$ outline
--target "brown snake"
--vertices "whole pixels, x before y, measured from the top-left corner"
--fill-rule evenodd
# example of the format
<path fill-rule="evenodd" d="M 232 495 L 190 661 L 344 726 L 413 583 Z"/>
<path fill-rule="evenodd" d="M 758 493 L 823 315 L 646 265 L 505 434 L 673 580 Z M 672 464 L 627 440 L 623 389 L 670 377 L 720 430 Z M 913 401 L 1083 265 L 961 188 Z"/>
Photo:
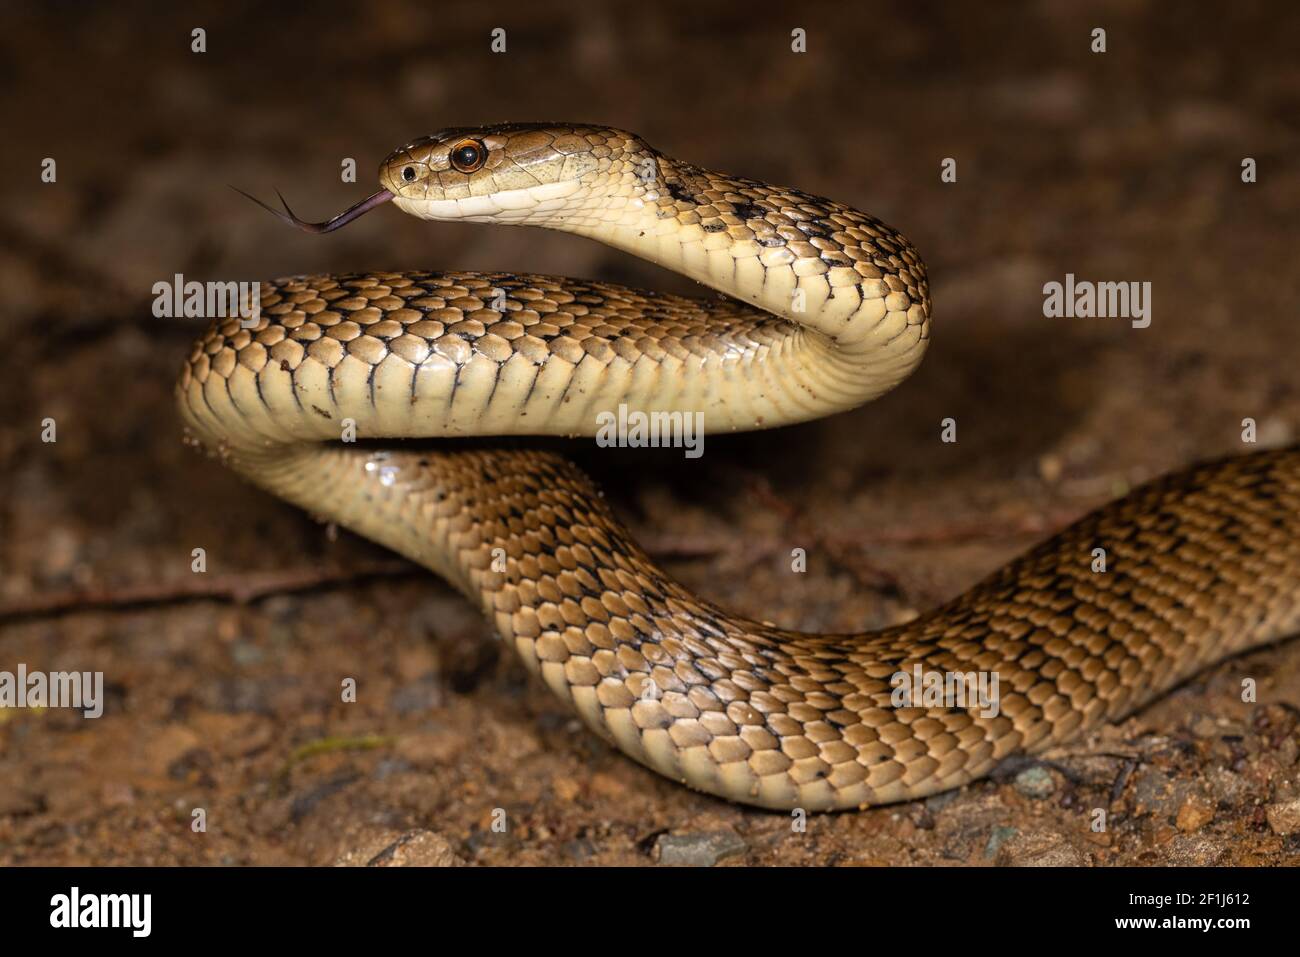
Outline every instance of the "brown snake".
<path fill-rule="evenodd" d="M 563 124 L 527 124 L 444 131 L 396 151 L 381 164 L 381 191 L 331 222 L 308 228 L 331 230 L 388 199 L 417 217 L 541 226 L 589 236 L 682 273 L 732 298 L 706 302 L 581 280 L 514 274 L 404 272 L 292 278 L 264 291 L 257 325 L 218 319 L 191 351 L 176 390 L 190 432 L 255 484 L 395 550 L 446 578 L 482 609 L 502 637 L 595 732 L 647 767 L 699 790 L 762 807 L 822 810 L 908 800 L 984 776 L 1009 754 L 1040 752 L 1102 721 L 1119 719 L 1216 660 L 1293 633 L 1300 625 L 1300 449 L 1264 452 L 1194 467 L 1154 482 L 1087 516 L 957 598 L 907 624 L 858 635 L 804 634 L 733 617 L 670 580 L 638 547 L 585 476 L 559 456 L 535 451 L 447 451 L 339 443 L 349 421 L 361 439 L 521 434 L 595 435 L 602 410 L 701 411 L 711 432 L 774 427 L 849 409 L 892 389 L 917 366 L 928 342 L 930 306 L 924 264 L 907 240 L 885 224 L 836 202 L 679 163 L 625 131 Z M 892 700 L 892 675 L 929 672 L 997 675 L 998 709 Z M 1105 549 L 1105 571 L 1093 570 L 1097 548 Z"/>

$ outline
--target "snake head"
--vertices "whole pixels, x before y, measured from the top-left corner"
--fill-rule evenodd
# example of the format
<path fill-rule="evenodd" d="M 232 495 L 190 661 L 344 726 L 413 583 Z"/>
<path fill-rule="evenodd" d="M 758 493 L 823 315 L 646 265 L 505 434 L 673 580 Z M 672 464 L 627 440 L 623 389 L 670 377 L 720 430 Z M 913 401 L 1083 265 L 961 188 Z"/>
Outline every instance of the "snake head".
<path fill-rule="evenodd" d="M 391 153 L 380 166 L 380 183 L 401 210 L 423 219 L 558 225 L 576 209 L 596 206 L 616 192 L 626 198 L 626 180 L 653 180 L 658 176 L 656 154 L 633 134 L 601 127 L 555 124 L 510 124 L 446 129 L 415 141 Z"/>
<path fill-rule="evenodd" d="M 311 222 L 298 218 L 281 195 L 282 212 L 238 188 L 232 188 L 290 225 L 307 232 L 322 233 L 337 230 L 389 200 L 405 212 L 423 219 L 523 224 L 561 228 L 602 221 L 598 211 L 656 199 L 667 189 L 661 167 L 662 158 L 634 134 L 606 127 L 554 124 L 511 124 L 447 129 L 417 140 L 391 153 L 379 168 L 380 190 L 326 221 Z"/>

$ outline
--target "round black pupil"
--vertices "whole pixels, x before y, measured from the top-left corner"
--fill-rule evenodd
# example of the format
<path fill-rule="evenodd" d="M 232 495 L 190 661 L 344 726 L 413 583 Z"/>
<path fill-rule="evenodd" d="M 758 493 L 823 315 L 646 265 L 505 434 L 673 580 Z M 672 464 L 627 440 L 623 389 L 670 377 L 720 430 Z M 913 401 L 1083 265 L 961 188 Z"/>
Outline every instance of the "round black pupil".
<path fill-rule="evenodd" d="M 407 182 L 411 182 L 415 180 L 416 176 L 415 170 L 411 167 L 404 168 L 402 172 L 403 179 Z"/>
<path fill-rule="evenodd" d="M 474 166 L 477 162 L 479 156 L 477 148 L 471 145 L 466 145 L 458 148 L 456 152 L 456 160 L 458 165 L 465 167 Z"/>

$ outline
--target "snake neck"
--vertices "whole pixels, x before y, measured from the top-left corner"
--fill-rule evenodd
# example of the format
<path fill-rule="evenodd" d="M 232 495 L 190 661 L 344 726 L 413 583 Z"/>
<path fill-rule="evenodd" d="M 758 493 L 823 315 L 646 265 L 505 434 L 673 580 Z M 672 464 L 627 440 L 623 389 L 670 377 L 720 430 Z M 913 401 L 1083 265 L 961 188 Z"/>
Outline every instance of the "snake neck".
<path fill-rule="evenodd" d="M 822 339 L 822 346 L 858 364 L 864 376 L 858 402 L 868 401 L 895 387 L 918 366 L 929 340 L 930 302 L 925 264 L 907 238 L 886 224 L 846 205 L 799 191 L 721 174 L 654 154 L 653 166 L 644 160 L 625 164 L 621 175 L 609 175 L 588 193 L 579 209 L 565 208 L 535 224 L 591 238 L 682 274 L 735 299 L 795 323 Z"/>
<path fill-rule="evenodd" d="M 798 190 L 716 172 L 665 156 L 628 131 L 572 124 L 504 124 L 485 128 L 446 130 L 394 153 L 381 167 L 380 181 L 399 210 L 426 220 L 537 226 L 589 237 L 692 278 L 758 311 L 797 324 L 818 353 L 835 352 L 857 380 L 849 396 L 835 382 L 836 399 L 821 406 L 824 415 L 872 400 L 897 385 L 918 366 L 928 343 L 930 304 L 925 266 L 912 244 L 895 229 L 852 207 Z M 462 141 L 493 155 L 478 170 L 447 169 L 453 163 L 443 146 Z M 757 321 L 731 307 L 712 311 L 723 332 Z M 797 415 L 765 420 L 770 425 L 805 420 Z M 750 428 L 763 416 L 746 417 Z"/>

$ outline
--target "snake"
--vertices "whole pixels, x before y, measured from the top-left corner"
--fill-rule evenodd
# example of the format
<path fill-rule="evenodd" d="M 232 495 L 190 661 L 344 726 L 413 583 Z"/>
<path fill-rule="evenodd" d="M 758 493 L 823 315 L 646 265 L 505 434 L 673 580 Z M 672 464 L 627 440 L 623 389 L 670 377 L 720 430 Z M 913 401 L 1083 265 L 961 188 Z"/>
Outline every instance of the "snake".
<path fill-rule="evenodd" d="M 299 276 L 262 284 L 257 314 L 215 317 L 184 362 L 175 393 L 188 438 L 258 487 L 391 549 L 442 577 L 480 609 L 498 636 L 592 731 L 638 763 L 698 791 L 759 808 L 828 811 L 908 801 L 961 786 L 1127 716 L 1217 661 L 1300 631 L 1300 447 L 1264 450 L 1190 466 L 1143 485 L 1080 519 L 952 599 L 904 623 L 861 634 L 802 633 L 730 614 L 675 581 L 639 546 L 593 482 L 561 453 L 494 436 L 596 436 L 601 412 L 699 413 L 711 433 L 777 428 L 852 409 L 893 389 L 917 367 L 932 337 L 927 267 L 905 236 L 870 215 L 829 199 L 691 165 L 656 150 L 635 133 L 590 124 L 523 123 L 440 130 L 396 150 L 379 165 L 380 191 L 324 223 L 307 223 L 285 206 L 275 214 L 306 231 L 329 232 L 386 203 L 422 220 L 488 223 L 548 229 L 590 238 L 687 276 L 718 293 L 701 300 L 582 279 L 502 272 L 370 272 Z M 942 695 L 900 694 L 900 675 L 942 676 Z M 961 693 L 996 677 L 995 707 Z M 476 436 L 489 447 L 444 440 Z"/>

